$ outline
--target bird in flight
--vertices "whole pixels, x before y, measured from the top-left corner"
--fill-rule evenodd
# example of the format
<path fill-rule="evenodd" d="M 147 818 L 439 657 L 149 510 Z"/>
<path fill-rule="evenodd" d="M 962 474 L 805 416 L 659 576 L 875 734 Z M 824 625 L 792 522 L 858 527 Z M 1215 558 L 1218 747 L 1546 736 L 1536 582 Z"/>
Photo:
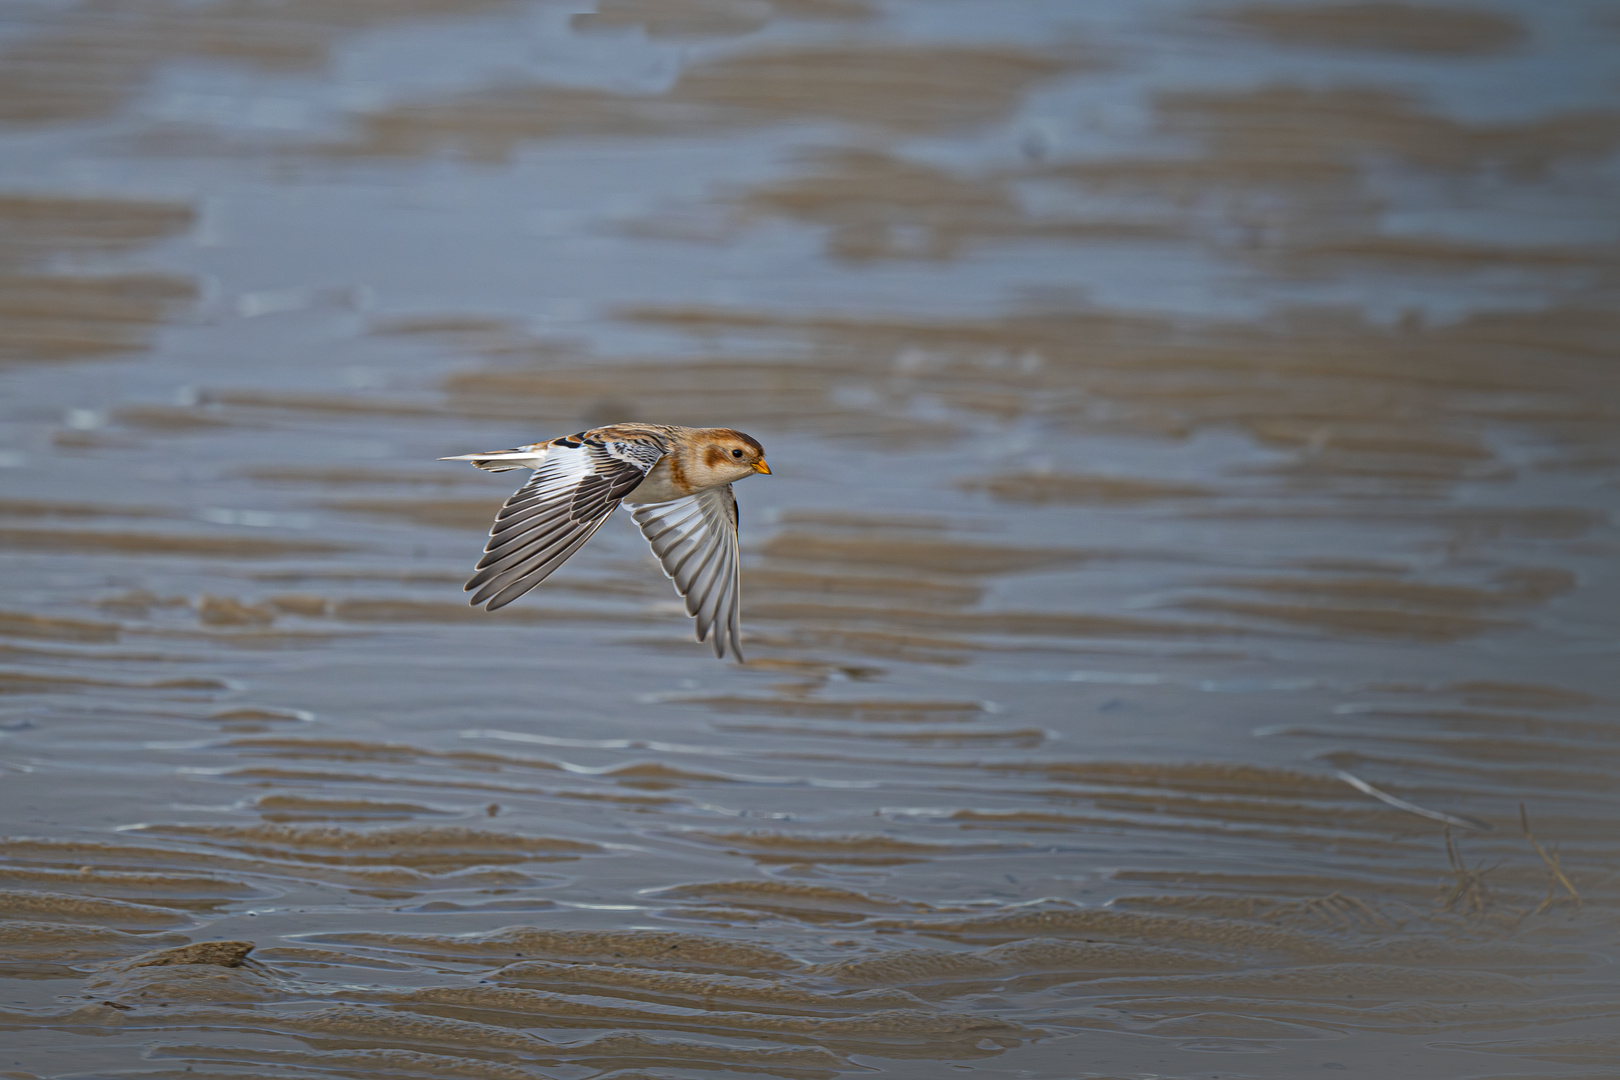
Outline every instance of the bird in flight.
<path fill-rule="evenodd" d="M 725 658 L 727 647 L 739 662 L 738 511 L 731 484 L 754 473 L 771 474 L 761 444 L 750 436 L 730 428 L 697 428 L 621 422 L 513 449 L 440 458 L 467 461 L 488 472 L 530 468 L 534 474 L 498 511 L 484 554 L 464 588 L 474 593 L 470 602 L 492 611 L 508 604 L 544 581 L 592 536 L 623 501 L 632 505 L 632 515 L 683 600 L 700 642 L 710 638 L 717 657 Z"/>

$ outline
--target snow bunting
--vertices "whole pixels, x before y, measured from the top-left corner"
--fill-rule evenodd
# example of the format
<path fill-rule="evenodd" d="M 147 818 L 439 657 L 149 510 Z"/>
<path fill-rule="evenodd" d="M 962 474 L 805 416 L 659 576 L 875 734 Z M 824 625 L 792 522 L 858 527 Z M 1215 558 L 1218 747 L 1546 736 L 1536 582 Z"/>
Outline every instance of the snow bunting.
<path fill-rule="evenodd" d="M 496 517 L 484 555 L 464 590 L 475 591 L 470 602 L 495 611 L 537 586 L 579 549 L 623 501 L 632 505 L 632 515 L 695 620 L 698 641 L 711 637 L 716 656 L 724 658 L 728 646 L 739 661 L 738 512 L 730 484 L 751 474 L 771 472 L 757 439 L 729 428 L 694 428 L 622 422 L 508 450 L 441 458 L 467 461 L 486 471 L 535 470 L 528 482 L 508 499 Z"/>

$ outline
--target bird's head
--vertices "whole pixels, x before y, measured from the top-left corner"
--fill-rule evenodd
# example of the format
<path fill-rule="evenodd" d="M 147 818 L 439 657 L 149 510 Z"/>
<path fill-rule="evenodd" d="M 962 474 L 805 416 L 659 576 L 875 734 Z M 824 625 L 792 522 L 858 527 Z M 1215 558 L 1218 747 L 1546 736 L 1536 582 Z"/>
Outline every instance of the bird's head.
<path fill-rule="evenodd" d="M 770 474 L 771 470 L 765 460 L 763 448 L 758 441 L 746 434 L 729 428 L 717 428 L 704 431 L 697 464 L 700 472 L 700 486 L 715 486 L 736 481 L 754 473 Z"/>

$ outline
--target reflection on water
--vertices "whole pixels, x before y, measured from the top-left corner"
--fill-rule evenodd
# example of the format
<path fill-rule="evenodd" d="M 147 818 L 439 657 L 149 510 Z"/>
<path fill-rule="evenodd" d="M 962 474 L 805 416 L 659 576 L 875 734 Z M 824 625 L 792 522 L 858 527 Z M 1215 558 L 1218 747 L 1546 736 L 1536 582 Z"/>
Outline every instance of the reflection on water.
<path fill-rule="evenodd" d="M 139 2 L 11 10 L 0 28 L 0 477 L 0 775 L 0 969 L 12 1076 L 516 1078 L 890 1075 L 1294 1077 L 1334 1068 L 1381 1076 L 1597 1077 L 1617 1060 L 1615 507 L 1620 486 L 1616 25 L 1605 6 L 676 0 L 667 3 Z M 466 607 L 458 585 L 509 480 L 434 467 L 438 455 L 626 419 L 745 428 L 773 447 L 774 479 L 741 489 L 749 665 L 721 666 L 688 639 L 677 601 L 631 528 L 608 528 L 543 589 L 495 615 Z"/>

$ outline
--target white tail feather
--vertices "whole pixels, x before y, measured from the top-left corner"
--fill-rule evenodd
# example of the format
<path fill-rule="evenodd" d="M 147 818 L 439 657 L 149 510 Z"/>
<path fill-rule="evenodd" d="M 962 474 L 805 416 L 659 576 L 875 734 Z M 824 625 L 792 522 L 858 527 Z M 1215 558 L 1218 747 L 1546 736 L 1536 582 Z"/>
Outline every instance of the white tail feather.
<path fill-rule="evenodd" d="M 437 460 L 460 461 L 467 461 L 480 469 L 493 472 L 508 471 L 523 468 L 537 469 L 546 456 L 546 450 L 537 451 L 526 449 L 441 457 Z"/>

